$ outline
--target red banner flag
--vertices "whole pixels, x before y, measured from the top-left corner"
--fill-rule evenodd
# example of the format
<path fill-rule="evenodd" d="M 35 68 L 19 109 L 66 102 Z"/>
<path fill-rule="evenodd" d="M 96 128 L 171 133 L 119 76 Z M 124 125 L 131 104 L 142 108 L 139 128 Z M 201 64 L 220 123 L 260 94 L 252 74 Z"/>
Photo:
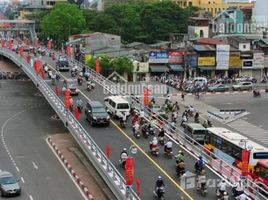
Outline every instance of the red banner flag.
<path fill-rule="evenodd" d="M 45 72 L 46 71 L 42 70 L 42 74 L 41 74 L 43 81 L 45 78 Z"/>
<path fill-rule="evenodd" d="M 140 181 L 137 177 L 135 180 L 136 184 L 136 193 L 139 197 L 140 195 Z"/>
<path fill-rule="evenodd" d="M 71 46 L 69 44 L 66 48 L 66 53 L 68 57 L 71 57 Z"/>
<path fill-rule="evenodd" d="M 134 161 L 133 157 L 128 157 L 126 161 L 126 173 L 125 171 L 126 186 L 132 186 L 133 182 L 134 168 Z"/>
<path fill-rule="evenodd" d="M 242 150 L 242 169 L 241 167 L 242 172 L 242 176 L 247 176 L 248 174 L 248 165 L 250 153 L 248 150 Z"/>
<path fill-rule="evenodd" d="M 9 49 L 12 49 L 13 41 L 14 40 L 9 40 Z"/>
<path fill-rule="evenodd" d="M 109 145 L 107 143 L 106 146 L 106 155 L 109 160 L 110 158 L 111 150 Z"/>
<path fill-rule="evenodd" d="M 48 41 L 47 48 L 50 49 L 52 48 L 52 41 L 51 39 Z"/>
<path fill-rule="evenodd" d="M 30 63 L 31 56 L 28 54 L 26 57 L 27 64 L 28 63 Z"/>
<path fill-rule="evenodd" d="M 1 39 L 1 44 L 2 48 L 5 48 L 5 40 L 3 39 Z"/>
<path fill-rule="evenodd" d="M 19 54 L 22 58 L 24 55 L 24 48 L 22 47 L 21 46 L 19 50 Z"/>
<path fill-rule="evenodd" d="M 74 110 L 74 112 L 76 120 L 79 120 L 80 116 L 80 115 L 77 105 Z"/>
<path fill-rule="evenodd" d="M 59 96 L 59 88 L 57 84 L 55 87 L 55 92 L 56 96 Z"/>
<path fill-rule="evenodd" d="M 100 65 L 100 61 L 99 58 L 96 58 L 95 63 L 95 71 L 98 73 L 100 73 L 101 69 Z"/>
<path fill-rule="evenodd" d="M 37 59 L 34 64 L 34 68 L 36 72 L 37 75 L 40 71 L 41 65 L 41 61 L 38 59 Z"/>
<path fill-rule="evenodd" d="M 70 89 L 66 89 L 65 92 L 65 107 L 69 109 L 71 105 L 70 98 L 71 98 L 70 95 Z"/>
<path fill-rule="evenodd" d="M 144 106 L 148 106 L 149 104 L 149 89 L 145 87 L 144 90 Z"/>

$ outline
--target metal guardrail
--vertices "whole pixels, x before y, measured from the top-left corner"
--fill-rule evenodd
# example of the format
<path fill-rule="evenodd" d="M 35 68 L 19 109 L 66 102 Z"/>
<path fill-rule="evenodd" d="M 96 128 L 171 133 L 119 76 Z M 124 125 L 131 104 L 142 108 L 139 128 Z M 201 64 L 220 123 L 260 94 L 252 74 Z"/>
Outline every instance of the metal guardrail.
<path fill-rule="evenodd" d="M 140 200 L 140 199 L 137 195 L 132 188 L 125 187 L 125 180 L 117 170 L 116 168 L 101 150 L 91 137 L 79 122 L 75 118 L 73 114 L 68 110 L 66 109 L 64 104 L 60 98 L 56 96 L 54 91 L 51 88 L 40 76 L 36 74 L 33 68 L 22 58 L 17 54 L 7 49 L 0 49 L 0 53 L 5 56 L 11 60 L 21 68 L 29 77 L 39 89 L 47 100 L 64 123 L 72 135 L 81 147 L 88 158 L 92 163 L 116 197 L 117 199 Z"/>
<path fill-rule="evenodd" d="M 237 182 L 241 175 L 241 171 L 235 167 L 224 161 L 220 159 L 214 159 L 218 157 L 212 152 L 208 154 L 205 152 L 209 152 L 203 146 L 199 144 L 194 140 L 177 127 L 174 127 L 172 131 L 169 127 L 172 127 L 171 123 L 162 117 L 157 115 L 158 121 L 164 122 L 165 125 L 164 128 L 167 134 L 196 156 L 202 155 L 207 165 L 208 165 L 213 169 L 219 174 L 232 183 Z M 113 95 L 131 96 L 124 91 L 117 91 L 111 87 L 115 84 L 113 82 L 105 78 L 105 77 L 91 69 L 89 69 L 91 73 L 95 78 L 94 80 Z M 260 187 L 254 181 L 247 178 L 246 183 L 245 191 L 250 198 L 262 200 L 263 199 L 267 199 L 260 191 L 266 192 Z M 137 103 L 139 107 L 144 109 L 146 116 L 150 118 L 152 115 L 156 115 L 149 108 L 145 107 L 132 96 L 132 100 Z M 87 66 L 73 59 L 70 59 L 71 62 L 82 68 L 84 67 L 89 68 Z M 159 125 L 158 128 L 162 127 L 162 125 Z M 59 55 L 56 51 L 55 54 Z"/>

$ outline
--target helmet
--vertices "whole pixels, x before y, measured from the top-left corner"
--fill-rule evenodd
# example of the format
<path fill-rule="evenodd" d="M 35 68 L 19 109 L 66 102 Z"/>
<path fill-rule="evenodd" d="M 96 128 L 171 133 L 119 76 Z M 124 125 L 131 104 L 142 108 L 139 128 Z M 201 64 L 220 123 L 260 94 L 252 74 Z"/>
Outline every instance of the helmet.
<path fill-rule="evenodd" d="M 199 156 L 199 159 L 202 159 L 202 156 Z"/>
<path fill-rule="evenodd" d="M 225 197 L 228 193 L 226 192 L 224 192 Z"/>
<path fill-rule="evenodd" d="M 180 154 L 184 154 L 183 153 L 180 149 L 178 153 Z"/>
<path fill-rule="evenodd" d="M 155 137 L 153 137 L 153 140 L 157 140 L 157 138 Z"/>
<path fill-rule="evenodd" d="M 225 182 L 225 179 L 222 179 L 222 182 Z"/>
<path fill-rule="evenodd" d="M 127 151 L 127 148 L 123 148 L 123 151 Z"/>
<path fill-rule="evenodd" d="M 162 180 L 162 177 L 160 176 L 158 176 L 158 180 Z"/>

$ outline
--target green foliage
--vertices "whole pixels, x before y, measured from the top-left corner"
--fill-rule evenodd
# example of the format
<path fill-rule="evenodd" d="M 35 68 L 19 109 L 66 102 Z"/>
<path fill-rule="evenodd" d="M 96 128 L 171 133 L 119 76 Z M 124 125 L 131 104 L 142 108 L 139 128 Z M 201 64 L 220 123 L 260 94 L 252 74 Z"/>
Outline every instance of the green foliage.
<path fill-rule="evenodd" d="M 115 71 L 119 73 L 120 74 L 127 73 L 131 73 L 133 70 L 133 65 L 131 61 L 131 60 L 126 57 L 121 57 L 111 58 L 106 55 L 98 55 L 98 57 L 100 60 L 101 72 L 105 74 L 108 74 L 105 72 L 109 72 Z M 87 64 L 89 67 L 90 68 L 95 69 L 95 60 L 97 59 L 92 57 L 87 63 Z"/>
<path fill-rule="evenodd" d="M 81 32 L 85 27 L 86 22 L 81 10 L 79 9 L 77 5 L 73 4 L 63 3 L 57 3 L 50 13 L 44 16 L 41 21 L 41 27 L 44 34 L 47 37 L 53 38 L 56 42 L 59 47 L 63 41 L 64 42 L 68 40 L 69 35 L 81 33 Z"/>
<path fill-rule="evenodd" d="M 118 73 L 122 75 L 124 73 L 132 73 L 133 69 L 133 67 L 134 67 L 132 62 L 131 61 L 131 60 L 126 57 L 117 57 L 113 59 L 112 59 L 110 63 L 111 67 Z"/>

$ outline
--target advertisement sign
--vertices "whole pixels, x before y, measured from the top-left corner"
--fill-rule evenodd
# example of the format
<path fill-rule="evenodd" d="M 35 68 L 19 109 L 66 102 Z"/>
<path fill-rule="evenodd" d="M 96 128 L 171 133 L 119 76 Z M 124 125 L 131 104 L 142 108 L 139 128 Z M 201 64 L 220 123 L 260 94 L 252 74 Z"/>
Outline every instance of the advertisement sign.
<path fill-rule="evenodd" d="M 242 174 L 243 176 L 247 176 L 248 172 L 248 164 L 250 152 L 247 150 L 242 150 L 242 166 L 241 171 L 242 169 Z"/>
<path fill-rule="evenodd" d="M 264 53 L 258 52 L 259 53 L 254 53 L 253 62 L 253 68 L 264 68 Z"/>
<path fill-rule="evenodd" d="M 198 57 L 198 65 L 199 67 L 206 66 L 215 66 L 215 57 Z"/>
<path fill-rule="evenodd" d="M 253 66 L 253 59 L 243 59 L 242 63 L 242 67 L 245 68 L 252 68 Z"/>
<path fill-rule="evenodd" d="M 230 53 L 229 63 L 229 67 L 235 68 L 233 67 L 240 68 L 242 67 L 242 60 L 240 58 L 240 53 L 238 52 L 234 52 Z"/>
<path fill-rule="evenodd" d="M 149 63 L 168 63 L 168 53 L 166 52 L 157 52 L 151 51 L 149 54 Z"/>
<path fill-rule="evenodd" d="M 185 52 L 169 52 L 168 55 L 168 63 L 171 64 L 181 64 L 183 63 L 184 53 Z"/>
<path fill-rule="evenodd" d="M 216 53 L 217 63 L 216 69 L 224 70 L 228 70 L 229 66 L 229 61 L 230 49 L 230 45 L 217 45 L 216 49 Z"/>
<path fill-rule="evenodd" d="M 186 58 L 187 65 L 188 65 L 192 68 L 197 68 L 198 60 L 197 54 L 188 54 Z"/>
<path fill-rule="evenodd" d="M 125 174 L 126 186 L 132 186 L 133 182 L 134 168 L 134 161 L 133 157 L 128 157 L 126 161 L 126 169 Z"/>

